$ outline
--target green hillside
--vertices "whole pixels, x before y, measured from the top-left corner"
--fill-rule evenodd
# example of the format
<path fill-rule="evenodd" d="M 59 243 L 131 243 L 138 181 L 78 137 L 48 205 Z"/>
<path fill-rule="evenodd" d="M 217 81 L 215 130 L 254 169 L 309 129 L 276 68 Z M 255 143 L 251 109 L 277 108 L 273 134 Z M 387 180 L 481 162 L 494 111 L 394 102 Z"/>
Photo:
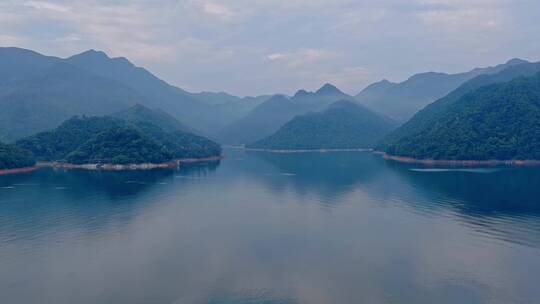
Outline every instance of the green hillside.
<path fill-rule="evenodd" d="M 218 156 L 222 153 L 220 145 L 204 137 L 180 130 L 175 128 L 182 126 L 177 124 L 170 124 L 164 125 L 171 127 L 167 131 L 152 123 L 151 119 L 145 120 L 143 115 L 140 119 L 133 121 L 126 121 L 115 117 L 106 116 L 102 117 L 74 117 L 66 121 L 54 130 L 39 133 L 16 142 L 17 146 L 31 151 L 38 160 L 45 161 L 63 161 L 67 159 L 69 154 L 78 149 L 99 134 L 110 129 L 131 128 L 164 147 L 173 158 L 204 158 Z M 149 114 L 148 117 L 153 117 L 160 114 Z"/>
<path fill-rule="evenodd" d="M 120 127 L 126 123 L 118 119 L 110 117 L 72 117 L 53 130 L 42 132 L 32 136 L 24 138 L 16 142 L 16 145 L 32 152 L 36 159 L 42 161 L 63 160 L 66 156 L 95 135 L 107 129 L 115 127 Z"/>
<path fill-rule="evenodd" d="M 282 126 L 297 115 L 305 114 L 311 111 L 321 111 L 333 103 L 340 100 L 353 100 L 353 97 L 347 95 L 331 84 L 326 84 L 315 92 L 309 92 L 302 90 L 298 91 L 293 97 L 289 97 L 281 95 L 276 95 L 262 103 L 249 112 L 246 116 L 232 123 L 223 129 L 218 135 L 219 142 L 230 144 L 244 144 L 251 143 L 269 136 L 274 133 Z"/>
<path fill-rule="evenodd" d="M 274 134 L 266 138 L 249 145 L 250 148 L 269 149 L 283 149 L 287 150 L 302 149 L 345 149 L 370 148 L 393 128 L 393 123 L 369 110 L 350 101 L 338 101 L 322 112 L 312 113 L 297 116 L 282 127 Z"/>
<path fill-rule="evenodd" d="M 159 127 L 163 130 L 167 132 L 171 132 L 180 130 L 187 132 L 193 132 L 195 131 L 183 124 L 175 118 L 162 110 L 158 109 L 153 110 L 140 104 L 137 104 L 127 109 L 117 112 L 111 115 L 111 116 L 130 122 L 145 122 L 153 124 Z"/>
<path fill-rule="evenodd" d="M 531 76 L 540 71 L 540 63 L 525 63 L 518 65 L 514 65 L 503 70 L 496 74 L 490 75 L 481 75 L 466 82 L 446 96 L 434 102 L 423 109 L 416 114 L 407 122 L 386 136 L 378 146 L 379 149 L 386 151 L 402 144 L 402 142 L 407 142 L 413 140 L 420 133 L 424 130 L 436 125 L 441 118 L 440 116 L 446 111 L 449 106 L 456 102 L 465 95 L 487 85 L 506 82 L 519 77 Z"/>
<path fill-rule="evenodd" d="M 98 163 L 126 164 L 147 163 L 163 163 L 172 160 L 173 156 L 164 146 L 148 137 L 138 130 L 132 127 L 122 127 L 118 128 L 110 128 L 98 134 L 67 155 L 66 161 L 75 164 Z"/>
<path fill-rule="evenodd" d="M 30 152 L 27 151 L 13 145 L 9 145 L 0 143 L 0 170 L 5 169 L 11 169 L 27 167 L 33 166 L 36 163 Z"/>
<path fill-rule="evenodd" d="M 456 101 L 445 106 L 442 110 L 438 111 L 432 123 L 416 132 L 414 136 L 400 137 L 385 145 L 385 150 L 388 154 L 424 159 L 473 160 L 481 160 L 496 159 L 500 160 L 521 159 L 540 159 L 540 72 L 534 76 L 518 78 L 506 83 L 500 83 L 484 86 L 464 95 Z"/>

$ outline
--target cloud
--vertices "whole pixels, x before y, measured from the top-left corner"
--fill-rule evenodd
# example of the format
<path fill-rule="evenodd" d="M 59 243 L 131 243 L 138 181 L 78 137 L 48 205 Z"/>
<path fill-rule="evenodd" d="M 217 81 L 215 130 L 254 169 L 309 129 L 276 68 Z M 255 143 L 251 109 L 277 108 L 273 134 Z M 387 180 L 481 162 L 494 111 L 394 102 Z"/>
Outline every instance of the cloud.
<path fill-rule="evenodd" d="M 28 1 L 23 4 L 24 5 L 30 7 L 37 10 L 45 10 L 62 13 L 68 13 L 71 11 L 70 7 L 64 5 L 56 4 L 51 2 L 39 1 Z"/>
<path fill-rule="evenodd" d="M 138 0 L 39 0 L 21 1 L 0 1 L 0 46 L 14 45 L 33 49 L 52 55 L 66 56 L 91 48 L 103 50 L 113 56 L 124 56 L 171 82 L 180 86 L 197 90 L 216 90 L 244 94 L 272 93 L 276 91 L 290 93 L 299 88 L 313 88 L 326 78 L 347 90 L 354 91 L 382 77 L 394 80 L 404 79 L 414 73 L 429 70 L 452 72 L 464 71 L 474 67 L 496 64 L 512 57 L 538 58 L 540 44 L 532 39 L 540 30 L 540 23 L 535 12 L 540 11 L 540 2 L 531 0 L 512 1 L 502 0 L 382 0 L 378 1 L 356 0 Z"/>
<path fill-rule="evenodd" d="M 218 16 L 219 17 L 224 19 L 228 19 L 232 17 L 233 13 L 229 7 L 211 2 L 205 2 L 203 6 L 204 12 L 209 14 Z"/>
<path fill-rule="evenodd" d="M 337 52 L 321 49 L 305 49 L 296 51 L 287 53 L 272 53 L 265 56 L 265 58 L 271 61 L 285 63 L 288 67 L 293 68 L 303 68 L 307 66 L 319 63 L 323 61 L 333 60 L 341 55 Z"/>

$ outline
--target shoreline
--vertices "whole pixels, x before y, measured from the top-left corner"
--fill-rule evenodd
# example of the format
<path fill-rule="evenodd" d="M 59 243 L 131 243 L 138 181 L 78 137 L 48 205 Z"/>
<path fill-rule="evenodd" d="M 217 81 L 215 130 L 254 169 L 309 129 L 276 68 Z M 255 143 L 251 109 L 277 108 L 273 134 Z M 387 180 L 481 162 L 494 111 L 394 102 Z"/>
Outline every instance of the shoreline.
<path fill-rule="evenodd" d="M 9 169 L 0 169 L 0 175 L 4 175 L 22 173 L 28 173 L 36 170 L 40 168 L 39 166 L 35 165 L 36 166 L 19 168 Z"/>
<path fill-rule="evenodd" d="M 179 159 L 164 163 L 152 163 L 130 164 L 100 164 L 96 163 L 84 164 L 77 164 L 57 162 L 56 161 L 50 162 L 37 162 L 35 166 L 29 167 L 10 169 L 0 169 L 0 175 L 4 175 L 22 173 L 28 173 L 39 169 L 48 167 L 58 169 L 74 169 L 95 170 L 118 171 L 138 170 L 169 169 L 177 168 L 183 164 L 188 164 L 202 162 L 209 162 L 224 159 L 224 156 L 214 156 L 216 157 L 198 158 L 193 158 Z"/>
<path fill-rule="evenodd" d="M 376 151 L 373 153 L 379 155 L 383 158 L 387 160 L 395 161 L 400 163 L 417 164 L 432 166 L 440 165 L 445 166 L 464 166 L 468 167 L 481 166 L 502 166 L 500 165 L 509 166 L 540 166 L 540 160 L 498 160 L 494 159 L 490 160 L 446 160 L 424 159 L 418 159 L 409 157 L 399 156 L 390 155 L 384 152 Z"/>
<path fill-rule="evenodd" d="M 214 156 L 216 157 L 196 158 L 191 158 L 177 159 L 163 163 L 149 163 L 127 164 L 115 164 L 107 163 L 101 164 L 97 163 L 81 164 L 77 164 L 57 162 L 49 162 L 37 163 L 41 167 L 50 167 L 62 169 L 74 169 L 97 170 L 119 171 L 130 170 L 141 170 L 164 169 L 170 169 L 177 168 L 183 164 L 188 164 L 202 162 L 218 161 L 224 158 L 223 156 Z"/>
<path fill-rule="evenodd" d="M 266 149 L 248 148 L 244 147 L 243 149 L 246 151 L 262 152 L 279 153 L 320 153 L 343 152 L 371 152 L 374 150 L 366 148 L 346 149 Z"/>

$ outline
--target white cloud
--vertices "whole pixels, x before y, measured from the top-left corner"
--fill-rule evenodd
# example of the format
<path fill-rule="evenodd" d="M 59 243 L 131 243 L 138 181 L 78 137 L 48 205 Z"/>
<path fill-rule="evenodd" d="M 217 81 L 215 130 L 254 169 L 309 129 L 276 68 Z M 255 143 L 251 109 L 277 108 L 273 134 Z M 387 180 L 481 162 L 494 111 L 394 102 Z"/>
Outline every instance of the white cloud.
<path fill-rule="evenodd" d="M 71 11 L 70 7 L 64 5 L 56 4 L 51 2 L 41 1 L 26 1 L 28 2 L 24 2 L 24 5 L 32 8 L 38 10 L 43 10 L 56 12 L 61 13 L 68 13 Z"/>
<path fill-rule="evenodd" d="M 228 19 L 232 17 L 233 13 L 230 8 L 224 5 L 219 4 L 212 2 L 205 2 L 203 6 L 204 12 L 209 13 L 207 14 L 215 15 L 219 17 L 224 19 Z"/>
<path fill-rule="evenodd" d="M 264 57 L 271 61 L 280 62 L 285 63 L 288 67 L 293 68 L 302 68 L 312 64 L 320 63 L 322 61 L 329 61 L 338 58 L 340 55 L 340 53 L 332 51 L 321 49 L 303 49 L 292 52 L 286 53 L 272 53 Z"/>

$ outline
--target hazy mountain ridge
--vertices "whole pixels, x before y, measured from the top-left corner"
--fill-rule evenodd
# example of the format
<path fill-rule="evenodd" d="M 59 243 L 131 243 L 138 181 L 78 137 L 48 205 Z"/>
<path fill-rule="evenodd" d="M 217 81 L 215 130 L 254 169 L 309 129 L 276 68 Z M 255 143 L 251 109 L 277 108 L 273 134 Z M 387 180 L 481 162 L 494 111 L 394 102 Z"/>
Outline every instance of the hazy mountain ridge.
<path fill-rule="evenodd" d="M 31 56 L 31 62 L 39 62 L 36 69 L 27 74 L 20 72 L 4 72 L 2 85 L 4 94 L 0 98 L 0 138 L 9 141 L 57 126 L 64 120 L 76 114 L 102 115 L 117 111 L 139 102 L 143 102 L 143 97 L 129 87 L 78 68 L 53 57 L 47 57 L 34 53 L 24 52 L 25 57 Z M 3 66 L 7 58 L 0 58 Z"/>
<path fill-rule="evenodd" d="M 477 68 L 465 73 L 452 74 L 431 72 L 416 74 L 401 83 L 393 83 L 386 80 L 370 85 L 359 93 L 355 97 L 360 103 L 377 112 L 383 114 L 401 122 L 405 122 L 410 118 L 418 111 L 436 100 L 445 96 L 465 82 L 479 75 L 486 74 L 494 74 L 503 70 L 508 67 L 527 63 L 527 61 L 519 59 L 512 59 L 505 63 L 497 65 L 493 67 L 481 68 Z"/>
<path fill-rule="evenodd" d="M 540 159 L 540 71 L 533 76 L 527 75 L 534 70 L 540 70 L 540 64 L 528 64 L 520 69 L 512 67 L 495 75 L 483 75 L 473 80 L 446 97 L 429 106 L 386 139 L 382 147 L 388 154 L 425 159 L 478 160 L 497 159 L 501 160 L 518 159 Z M 521 75 L 515 74 L 521 70 Z"/>
<path fill-rule="evenodd" d="M 390 146 L 399 146 L 401 142 L 406 142 L 413 139 L 415 136 L 424 130 L 437 125 L 440 115 L 452 104 L 468 93 L 487 85 L 506 82 L 519 77 L 524 77 L 531 76 L 540 71 L 540 63 L 524 63 L 510 66 L 495 74 L 487 74 L 478 76 L 466 82 L 446 96 L 430 104 L 416 114 L 411 119 L 384 138 L 380 145 L 380 149 L 389 149 Z"/>
<path fill-rule="evenodd" d="M 137 104 L 129 108 L 112 114 L 111 116 L 130 122 L 144 122 L 151 123 L 159 127 L 165 131 L 170 132 L 179 130 L 185 132 L 196 133 L 198 132 L 185 125 L 164 111 L 160 109 L 156 109 L 152 110 L 140 104 Z"/>
<path fill-rule="evenodd" d="M 115 112 L 135 104 L 141 104 L 151 108 L 160 108 L 179 119 L 184 123 L 205 133 L 214 133 L 222 127 L 250 110 L 251 102 L 258 98 L 238 98 L 246 103 L 235 103 L 226 101 L 217 105 L 211 105 L 193 97 L 193 94 L 168 84 L 144 69 L 134 65 L 125 58 L 110 58 L 105 53 L 92 50 L 64 59 L 43 55 L 33 51 L 17 48 L 0 48 L 0 138 L 9 141 L 57 126 L 64 120 L 74 115 L 103 115 Z"/>
<path fill-rule="evenodd" d="M 218 135 L 218 140 L 224 143 L 231 144 L 242 144 L 251 143 L 271 135 L 287 122 L 296 116 L 311 111 L 319 111 L 339 100 L 349 100 L 354 101 L 354 98 L 342 92 L 337 88 L 330 84 L 325 84 L 320 89 L 315 92 L 308 92 L 304 90 L 299 90 L 293 97 L 289 97 L 282 95 L 277 95 L 262 103 L 256 107 L 244 117 L 234 122 L 223 129 Z"/>
<path fill-rule="evenodd" d="M 249 111 L 249 104 L 240 101 L 252 101 L 248 99 L 243 99 L 229 94 L 205 92 L 201 93 L 191 93 L 171 85 L 142 68 L 136 66 L 125 58 L 111 58 L 102 52 L 91 50 L 71 57 L 66 60 L 75 65 L 89 70 L 104 77 L 116 80 L 133 88 L 146 98 L 145 105 L 151 108 L 162 108 L 191 127 L 201 131 L 206 134 L 213 134 L 230 122 Z"/>

